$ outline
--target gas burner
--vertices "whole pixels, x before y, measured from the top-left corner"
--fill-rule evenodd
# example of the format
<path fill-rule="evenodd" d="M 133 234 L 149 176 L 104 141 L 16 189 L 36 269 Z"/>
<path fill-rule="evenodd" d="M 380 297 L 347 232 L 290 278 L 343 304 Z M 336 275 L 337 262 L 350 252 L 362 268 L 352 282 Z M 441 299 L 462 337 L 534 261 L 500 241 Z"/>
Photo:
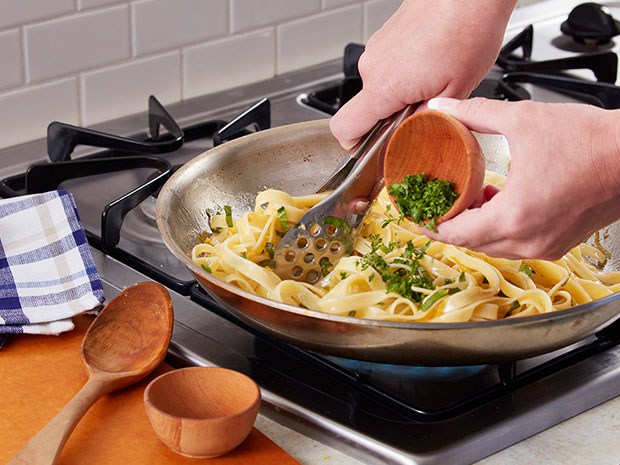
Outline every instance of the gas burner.
<path fill-rule="evenodd" d="M 551 40 L 551 44 L 557 48 L 557 49 L 569 52 L 582 54 L 610 50 L 614 48 L 616 44 L 615 41 L 611 40 L 605 43 L 596 44 L 591 42 L 585 43 L 577 42 L 573 37 L 563 34 Z"/>
<path fill-rule="evenodd" d="M 601 44 L 607 44 L 612 38 L 620 33 L 620 22 L 614 19 L 607 8 L 599 4 L 590 2 L 576 6 L 570 13 L 567 20 L 561 24 L 561 31 L 565 34 L 573 38 L 576 42 L 584 45 L 587 47 L 595 47 Z"/>

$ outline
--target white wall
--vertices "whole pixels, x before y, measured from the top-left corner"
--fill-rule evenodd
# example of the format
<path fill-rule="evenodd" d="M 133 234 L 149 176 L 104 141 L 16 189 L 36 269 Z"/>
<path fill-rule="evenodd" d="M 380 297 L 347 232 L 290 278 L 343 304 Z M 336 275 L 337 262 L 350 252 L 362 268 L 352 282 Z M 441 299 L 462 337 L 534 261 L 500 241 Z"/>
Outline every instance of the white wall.
<path fill-rule="evenodd" d="M 154 94 L 165 104 L 271 77 L 275 75 L 339 57 L 347 42 L 364 42 L 398 8 L 399 0 L 35 0 L 0 0 L 0 149 L 45 136 L 47 124 L 53 120 L 84 126 L 145 110 L 148 94 Z M 529 4 L 533 0 L 519 0 Z"/>

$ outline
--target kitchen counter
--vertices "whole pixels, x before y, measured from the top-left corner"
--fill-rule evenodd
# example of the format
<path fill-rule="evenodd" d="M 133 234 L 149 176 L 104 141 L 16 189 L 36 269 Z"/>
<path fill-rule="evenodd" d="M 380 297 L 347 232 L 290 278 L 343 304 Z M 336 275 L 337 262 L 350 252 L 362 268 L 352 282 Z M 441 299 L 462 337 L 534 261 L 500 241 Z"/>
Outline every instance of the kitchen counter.
<path fill-rule="evenodd" d="M 523 465 L 527 464 L 564 465 L 578 464 L 615 465 L 620 464 L 620 397 L 615 398 L 501 451 L 478 462 L 477 465 Z M 360 465 L 364 463 L 275 422 L 260 414 L 255 426 L 303 465 Z"/>

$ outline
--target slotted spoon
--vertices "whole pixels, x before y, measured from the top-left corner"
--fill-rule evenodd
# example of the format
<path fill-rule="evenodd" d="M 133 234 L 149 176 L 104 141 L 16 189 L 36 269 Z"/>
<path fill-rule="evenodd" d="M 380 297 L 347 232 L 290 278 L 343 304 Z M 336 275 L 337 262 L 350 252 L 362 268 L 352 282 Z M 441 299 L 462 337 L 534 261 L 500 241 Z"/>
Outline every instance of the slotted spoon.
<path fill-rule="evenodd" d="M 373 128 L 360 142 L 351 156 L 316 192 L 324 192 L 334 189 L 327 197 L 308 211 L 283 237 L 274 251 L 275 271 L 282 279 L 291 279 L 315 283 L 325 275 L 342 256 L 351 254 L 362 223 L 374 200 L 384 186 L 383 165 L 386 143 L 397 126 L 413 113 L 415 107 L 410 105 L 386 119 L 379 121 Z"/>

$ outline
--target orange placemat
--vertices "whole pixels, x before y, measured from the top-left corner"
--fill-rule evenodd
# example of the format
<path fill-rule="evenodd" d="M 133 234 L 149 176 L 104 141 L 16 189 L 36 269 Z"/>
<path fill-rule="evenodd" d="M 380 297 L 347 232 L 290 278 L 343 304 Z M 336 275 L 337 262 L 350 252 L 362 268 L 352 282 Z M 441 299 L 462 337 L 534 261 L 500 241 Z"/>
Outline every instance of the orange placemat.
<path fill-rule="evenodd" d="M 35 434 L 53 418 L 80 389 L 87 379 L 80 357 L 80 346 L 83 336 L 94 317 L 81 316 L 74 318 L 76 329 L 58 336 L 44 336 L 22 335 L 9 337 L 0 353 L 0 463 L 5 463 Z M 173 452 L 158 439 L 151 427 L 145 412 L 142 396 L 148 382 L 156 376 L 173 368 L 163 363 L 155 372 L 138 384 L 103 397 L 85 414 L 71 435 L 58 460 L 58 465 L 99 464 L 194 464 L 201 462 L 217 465 L 250 464 L 281 465 L 299 463 L 255 428 L 241 445 L 231 453 L 222 457 L 202 460 L 183 457 Z"/>

